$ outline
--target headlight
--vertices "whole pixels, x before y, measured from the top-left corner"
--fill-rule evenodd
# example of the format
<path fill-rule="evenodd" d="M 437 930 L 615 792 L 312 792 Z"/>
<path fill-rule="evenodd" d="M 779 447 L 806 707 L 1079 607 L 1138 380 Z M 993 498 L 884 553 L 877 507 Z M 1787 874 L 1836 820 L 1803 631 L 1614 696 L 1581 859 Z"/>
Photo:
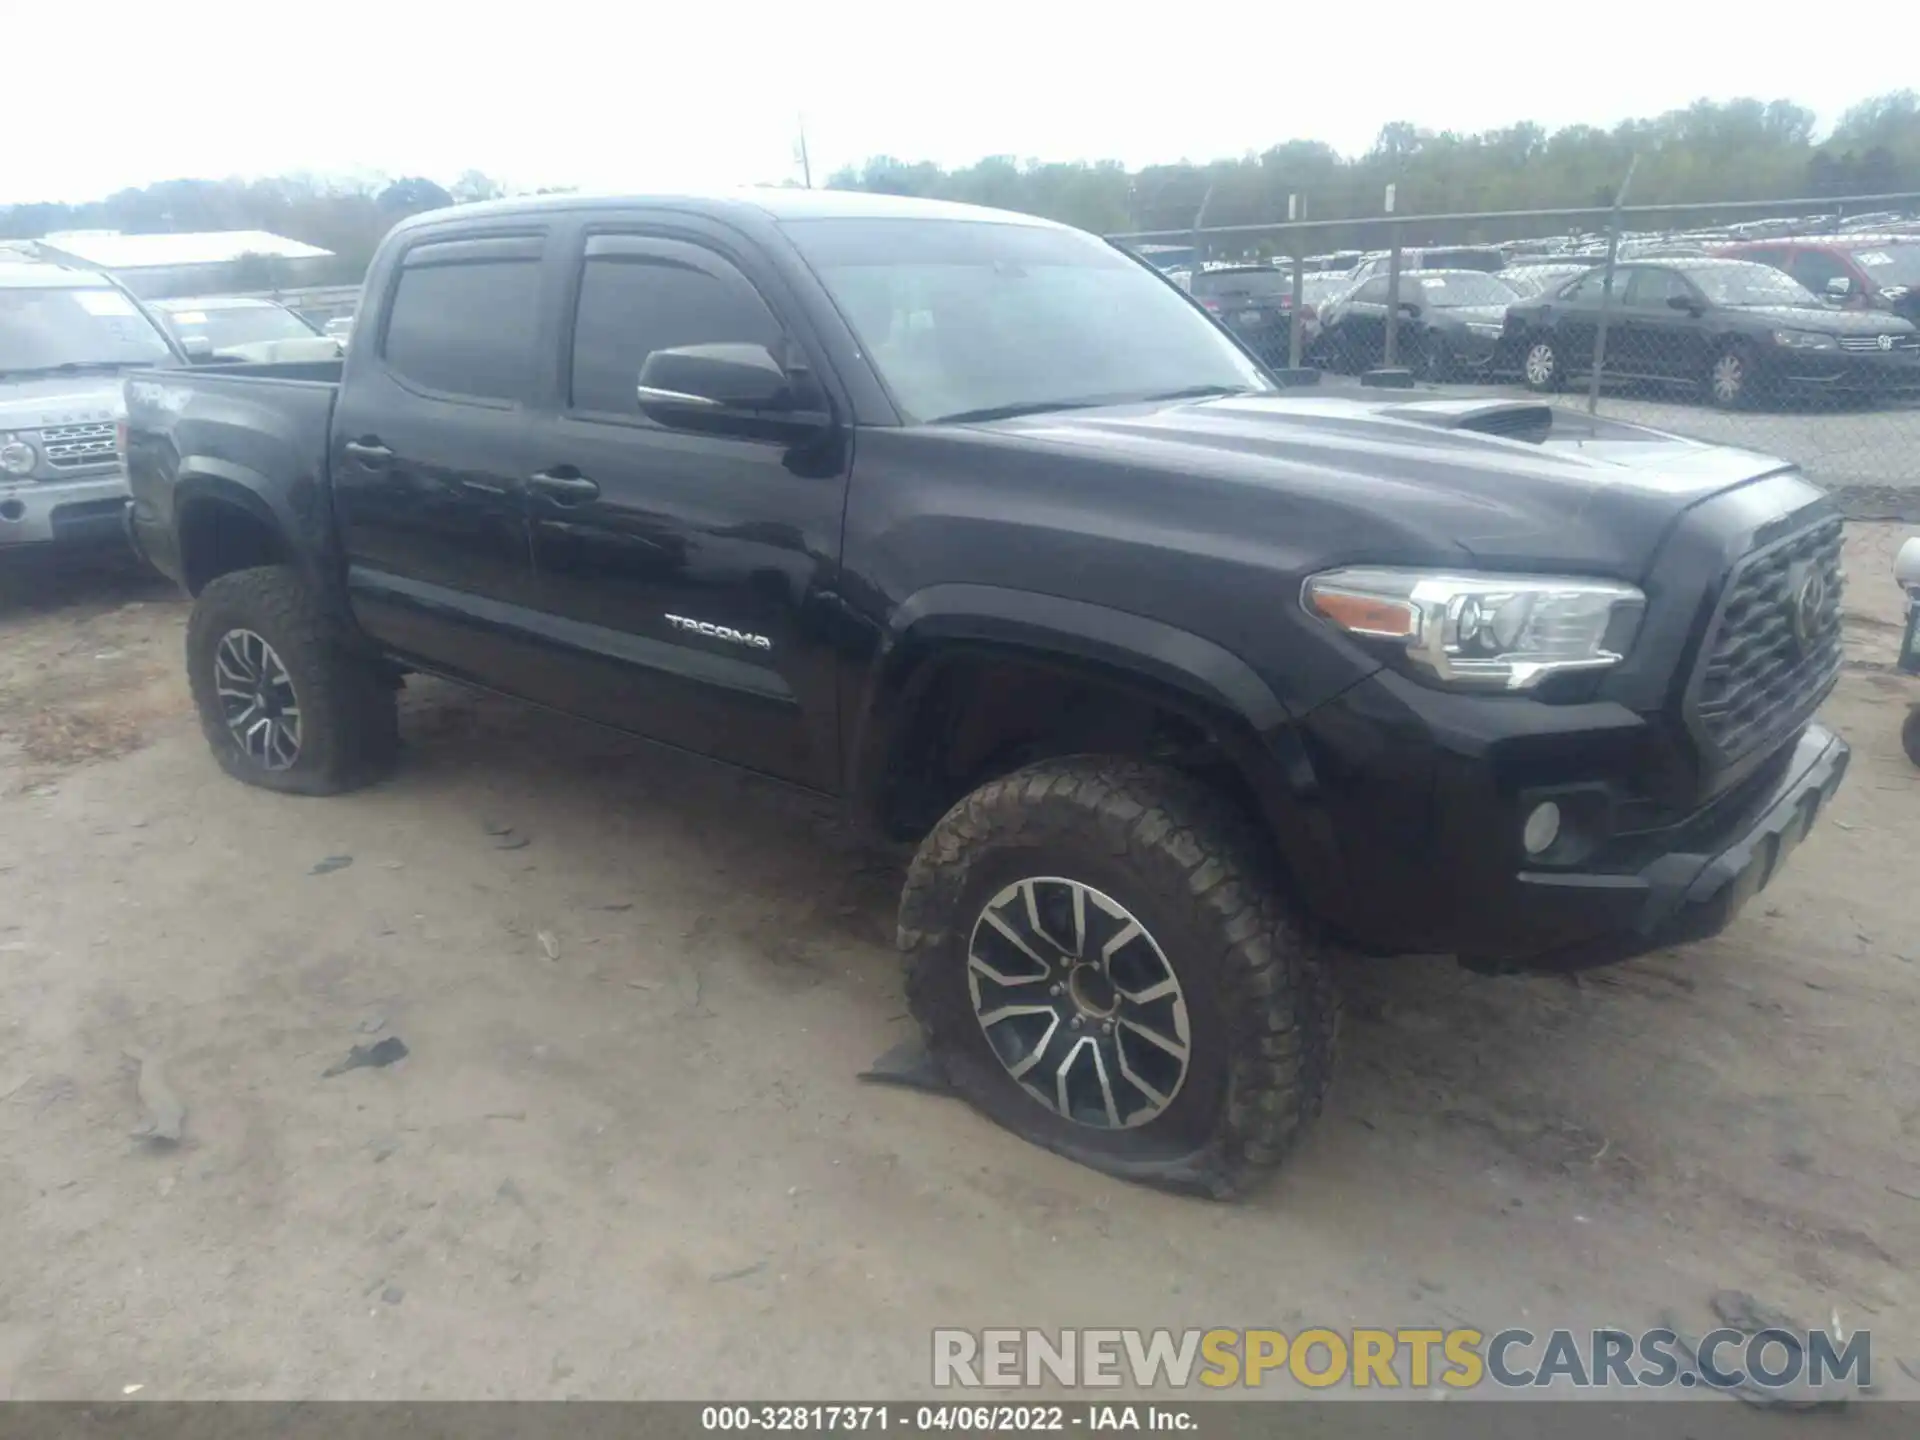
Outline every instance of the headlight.
<path fill-rule="evenodd" d="M 1646 604 L 1638 588 L 1609 581 L 1556 577 L 1454 574 L 1358 567 L 1329 571 L 1306 580 L 1301 601 L 1307 610 L 1366 642 L 1394 646 L 1425 678 L 1451 688 L 1525 691 L 1553 674 L 1609 668 L 1626 654 Z"/>
<path fill-rule="evenodd" d="M 29 476 L 36 467 L 38 457 L 34 447 L 28 442 L 15 438 L 7 438 L 0 446 L 0 472 L 16 476 Z"/>
<path fill-rule="evenodd" d="M 1837 348 L 1837 341 L 1833 336 L 1811 331 L 1785 329 L 1773 331 L 1773 337 L 1775 344 L 1788 348 L 1815 350 L 1828 350 Z"/>

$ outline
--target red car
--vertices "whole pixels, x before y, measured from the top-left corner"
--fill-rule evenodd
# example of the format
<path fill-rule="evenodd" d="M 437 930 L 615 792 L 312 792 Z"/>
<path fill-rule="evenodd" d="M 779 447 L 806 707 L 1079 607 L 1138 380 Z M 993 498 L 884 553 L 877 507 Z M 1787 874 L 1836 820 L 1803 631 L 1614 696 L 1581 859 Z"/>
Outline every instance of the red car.
<path fill-rule="evenodd" d="M 1920 325 L 1920 235 L 1839 235 L 1823 237 L 1794 237 L 1717 246 L 1716 253 L 1771 265 L 1790 274 L 1811 292 L 1852 309 L 1887 310 Z"/>

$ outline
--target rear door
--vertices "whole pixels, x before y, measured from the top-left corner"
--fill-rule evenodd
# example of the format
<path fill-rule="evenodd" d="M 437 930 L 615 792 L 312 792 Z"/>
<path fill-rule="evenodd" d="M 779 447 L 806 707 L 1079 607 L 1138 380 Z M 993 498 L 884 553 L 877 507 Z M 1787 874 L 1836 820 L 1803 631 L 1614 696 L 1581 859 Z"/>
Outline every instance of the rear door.
<path fill-rule="evenodd" d="M 336 406 L 329 460 L 335 512 L 349 563 L 349 585 L 356 613 L 374 638 L 420 665 L 512 693 L 532 694 L 525 647 L 510 642 L 513 620 L 531 611 L 534 585 L 522 479 L 530 468 L 528 407 L 539 386 L 543 231 L 524 229 L 509 233 L 468 234 L 442 240 L 429 231 L 408 249 L 390 278 L 377 334 L 359 335 Z"/>
<path fill-rule="evenodd" d="M 756 251 L 716 224 L 680 217 L 588 225 L 568 237 L 563 382 L 554 413 L 543 418 L 531 455 L 529 501 L 542 622 L 563 670 L 564 708 L 614 726 L 824 790 L 838 785 L 839 758 L 836 664 L 830 637 L 850 452 L 844 438 L 821 446 L 669 428 L 640 411 L 637 390 L 641 365 L 655 349 L 746 342 L 801 361 L 822 388 L 829 374 L 791 296 Z"/>

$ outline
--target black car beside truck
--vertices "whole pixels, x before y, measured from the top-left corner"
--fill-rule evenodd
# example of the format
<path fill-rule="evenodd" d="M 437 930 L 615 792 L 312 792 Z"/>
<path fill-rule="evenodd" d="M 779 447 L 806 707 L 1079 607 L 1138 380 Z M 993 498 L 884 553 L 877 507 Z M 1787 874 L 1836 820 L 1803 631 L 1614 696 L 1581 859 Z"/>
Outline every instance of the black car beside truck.
<path fill-rule="evenodd" d="M 770 190 L 722 198 L 512 200 L 432 212 L 397 226 L 374 259 L 345 362 L 147 372 L 126 382 L 135 546 L 194 596 L 186 663 L 207 742 L 230 775 L 273 790 L 326 795 L 376 780 L 396 761 L 396 690 L 413 671 L 454 678 L 841 798 L 880 833 L 916 847 L 898 911 L 910 1006 L 947 1081 L 982 1110 L 1036 1141 L 1117 1174 L 1222 1194 L 1284 1157 L 1321 1105 L 1332 1067 L 1342 968 L 1358 953 L 1450 953 L 1481 969 L 1593 965 L 1712 934 L 1773 878 L 1842 779 L 1849 752 L 1813 715 L 1839 672 L 1840 517 L 1823 493 L 1784 462 L 1519 402 L 1285 391 L 1184 292 L 1097 238 L 1029 217 L 880 196 Z"/>
<path fill-rule="evenodd" d="M 1920 392 L 1920 330 L 1891 313 L 1839 309 L 1820 300 L 1791 276 L 1768 265 L 1736 259 L 1679 257 L 1616 266 L 1610 303 L 1606 303 L 1604 268 L 1509 308 L 1506 341 L 1521 357 L 1524 380 L 1535 391 L 1555 390 L 1575 375 L 1591 373 L 1595 341 L 1604 309 L 1608 333 L 1602 374 L 1608 377 L 1691 387 L 1716 406 L 1733 410 L 1770 397 L 1873 397 Z"/>

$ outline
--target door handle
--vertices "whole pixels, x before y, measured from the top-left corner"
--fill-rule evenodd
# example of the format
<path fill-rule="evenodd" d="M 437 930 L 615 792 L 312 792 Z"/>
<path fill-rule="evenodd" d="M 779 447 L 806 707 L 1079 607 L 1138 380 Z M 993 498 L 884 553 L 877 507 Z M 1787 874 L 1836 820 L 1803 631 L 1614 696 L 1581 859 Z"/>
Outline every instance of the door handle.
<path fill-rule="evenodd" d="M 367 440 L 348 441 L 343 447 L 345 457 L 372 471 L 383 468 L 394 459 L 394 452 L 370 436 Z"/>
<path fill-rule="evenodd" d="M 576 503 L 597 498 L 601 489 L 593 480 L 576 472 L 549 471 L 534 474 L 526 481 L 530 490 L 563 504 Z"/>

